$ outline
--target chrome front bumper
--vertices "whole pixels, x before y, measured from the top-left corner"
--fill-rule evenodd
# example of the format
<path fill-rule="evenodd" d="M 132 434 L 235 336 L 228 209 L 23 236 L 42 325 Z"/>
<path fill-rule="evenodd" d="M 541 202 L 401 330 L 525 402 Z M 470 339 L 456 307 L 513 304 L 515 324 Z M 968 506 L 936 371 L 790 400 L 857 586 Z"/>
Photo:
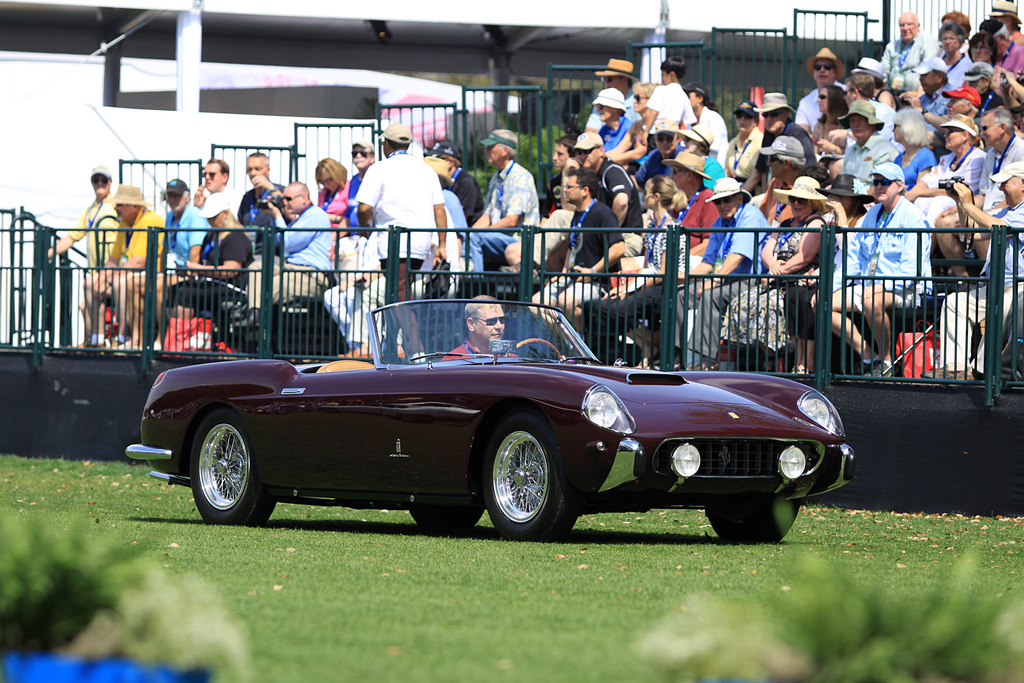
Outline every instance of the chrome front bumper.
<path fill-rule="evenodd" d="M 155 448 L 141 444 L 133 444 L 126 447 L 125 454 L 128 458 L 147 461 L 166 460 L 172 459 L 173 455 L 172 450 Z"/>

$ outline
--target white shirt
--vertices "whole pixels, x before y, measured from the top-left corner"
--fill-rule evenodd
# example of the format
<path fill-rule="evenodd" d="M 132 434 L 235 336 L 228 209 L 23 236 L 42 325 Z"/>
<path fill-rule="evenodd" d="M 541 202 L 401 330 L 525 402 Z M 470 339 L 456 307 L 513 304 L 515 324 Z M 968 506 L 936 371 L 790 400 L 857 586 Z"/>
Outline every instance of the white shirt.
<path fill-rule="evenodd" d="M 709 156 L 717 159 L 724 168 L 729 141 L 728 130 L 724 118 L 718 113 L 705 106 L 700 116 L 699 123 L 708 126 L 714 135 L 714 141 L 710 148 Z"/>
<path fill-rule="evenodd" d="M 698 122 L 690 103 L 689 98 L 679 83 L 670 83 L 666 85 L 657 86 L 648 101 L 647 107 L 658 112 L 656 118 L 664 118 L 684 123 L 688 128 Z"/>
<path fill-rule="evenodd" d="M 1001 169 L 1012 163 L 1024 161 L 1024 141 L 1013 135 L 1003 156 L 1003 151 L 998 151 L 993 147 L 986 152 L 986 156 L 979 184 L 979 192 L 985 195 L 983 210 L 987 213 L 997 204 L 1004 201 L 1005 195 L 1000 189 L 999 184 L 991 181 L 990 177 L 997 172 L 995 165 L 1001 161 L 1000 165 Z"/>
<path fill-rule="evenodd" d="M 807 126 L 808 130 L 812 130 L 820 118 L 821 114 L 818 103 L 819 88 L 814 88 L 805 96 L 799 101 L 796 116 L 794 120 L 797 124 Z M 842 83 L 837 81 L 833 84 L 845 91 L 847 87 Z"/>
<path fill-rule="evenodd" d="M 433 207 L 444 203 L 441 186 L 436 172 L 421 160 L 407 153 L 398 152 L 368 168 L 356 196 L 356 202 L 373 207 L 374 225 L 380 227 L 393 225 L 409 228 L 422 229 L 408 233 L 409 239 L 403 236 L 399 255 L 426 260 L 430 252 L 430 231 L 423 228 L 437 228 Z M 382 259 L 387 257 L 386 241 L 384 241 Z"/>

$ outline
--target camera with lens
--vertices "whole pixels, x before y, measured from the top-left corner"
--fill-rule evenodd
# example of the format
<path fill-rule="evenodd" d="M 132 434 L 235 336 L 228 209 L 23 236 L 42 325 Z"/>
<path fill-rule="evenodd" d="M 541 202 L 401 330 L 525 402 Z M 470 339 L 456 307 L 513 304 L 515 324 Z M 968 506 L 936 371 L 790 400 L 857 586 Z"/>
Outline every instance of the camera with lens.
<path fill-rule="evenodd" d="M 279 211 L 284 212 L 284 199 L 282 195 L 278 194 L 271 194 L 267 196 L 257 199 L 256 204 L 259 209 L 264 210 L 268 210 L 271 204 L 277 207 Z"/>
<path fill-rule="evenodd" d="M 961 176 L 956 176 L 945 179 L 938 180 L 938 188 L 944 190 L 951 190 L 955 184 L 960 183 L 962 184 L 965 183 L 965 178 Z"/>

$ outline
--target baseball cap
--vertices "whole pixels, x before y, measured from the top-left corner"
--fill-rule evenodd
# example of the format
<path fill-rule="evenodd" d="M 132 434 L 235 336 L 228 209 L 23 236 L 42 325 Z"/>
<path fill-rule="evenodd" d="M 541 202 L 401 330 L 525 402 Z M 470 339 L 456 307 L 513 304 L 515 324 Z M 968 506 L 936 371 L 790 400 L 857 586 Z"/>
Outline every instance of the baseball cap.
<path fill-rule="evenodd" d="M 461 155 L 457 146 L 448 141 L 438 141 L 432 146 L 427 155 L 432 157 L 449 156 L 461 161 Z"/>
<path fill-rule="evenodd" d="M 894 162 L 885 162 L 874 167 L 871 172 L 871 175 L 878 175 L 889 180 L 905 183 L 905 176 L 903 168 Z"/>
<path fill-rule="evenodd" d="M 967 100 L 975 107 L 980 107 L 981 101 L 980 95 L 974 87 L 966 85 L 964 85 L 959 88 L 954 90 L 948 90 L 941 93 L 948 98 L 962 98 Z"/>
<path fill-rule="evenodd" d="M 480 145 L 489 146 L 501 144 L 513 149 L 517 149 L 518 143 L 515 134 L 510 131 L 504 131 L 497 129 L 491 131 L 487 137 L 480 141 Z"/>
<path fill-rule="evenodd" d="M 399 144 L 410 144 L 414 141 L 411 129 L 406 125 L 399 123 L 390 124 L 383 134 L 384 139 Z"/>
<path fill-rule="evenodd" d="M 994 69 L 992 65 L 987 62 L 975 61 L 969 67 L 965 73 L 964 78 L 965 81 L 974 82 L 983 78 L 992 78 L 994 74 Z"/>
<path fill-rule="evenodd" d="M 1000 172 L 989 177 L 994 183 L 1002 183 L 1013 177 L 1024 178 L 1024 162 L 1015 162 L 1004 166 Z"/>
<path fill-rule="evenodd" d="M 174 194 L 183 195 L 189 193 L 189 189 L 186 183 L 180 179 L 174 179 L 167 184 L 165 191 L 166 194 Z"/>
<path fill-rule="evenodd" d="M 573 149 L 590 150 L 603 146 L 603 141 L 599 134 L 591 131 L 583 133 L 578 137 Z"/>
<path fill-rule="evenodd" d="M 918 66 L 913 68 L 912 71 L 917 74 L 922 75 L 929 73 L 933 71 L 938 71 L 944 73 L 948 73 L 948 67 L 942 59 L 936 56 L 931 56 L 922 61 Z"/>
<path fill-rule="evenodd" d="M 101 165 L 94 168 L 89 176 L 100 175 L 105 177 L 109 180 L 112 180 L 112 176 L 109 170 L 106 166 Z"/>
<path fill-rule="evenodd" d="M 610 108 L 618 109 L 624 111 L 626 110 L 625 100 L 621 92 L 614 88 L 608 88 L 600 91 L 596 98 L 593 100 L 592 104 L 606 106 Z"/>
<path fill-rule="evenodd" d="M 763 147 L 759 150 L 760 154 L 770 157 L 777 156 L 781 156 L 793 159 L 802 163 L 806 160 L 803 146 L 797 138 L 783 135 L 775 138 L 770 147 Z"/>
<path fill-rule="evenodd" d="M 656 120 L 652 125 L 650 133 L 654 135 L 661 133 L 670 133 L 674 135 L 678 133 L 679 131 L 678 123 L 670 119 L 661 118 Z"/>

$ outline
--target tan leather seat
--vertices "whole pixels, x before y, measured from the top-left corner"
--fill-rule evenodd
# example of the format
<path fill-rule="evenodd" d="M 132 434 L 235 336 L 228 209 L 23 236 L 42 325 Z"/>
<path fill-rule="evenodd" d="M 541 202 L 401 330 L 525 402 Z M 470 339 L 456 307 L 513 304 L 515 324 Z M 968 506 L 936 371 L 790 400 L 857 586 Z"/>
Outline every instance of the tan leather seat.
<path fill-rule="evenodd" d="M 358 360 L 346 359 L 342 359 L 326 363 L 317 370 L 317 374 L 324 373 L 343 371 L 358 369 L 374 369 L 374 364 L 367 362 Z"/>

